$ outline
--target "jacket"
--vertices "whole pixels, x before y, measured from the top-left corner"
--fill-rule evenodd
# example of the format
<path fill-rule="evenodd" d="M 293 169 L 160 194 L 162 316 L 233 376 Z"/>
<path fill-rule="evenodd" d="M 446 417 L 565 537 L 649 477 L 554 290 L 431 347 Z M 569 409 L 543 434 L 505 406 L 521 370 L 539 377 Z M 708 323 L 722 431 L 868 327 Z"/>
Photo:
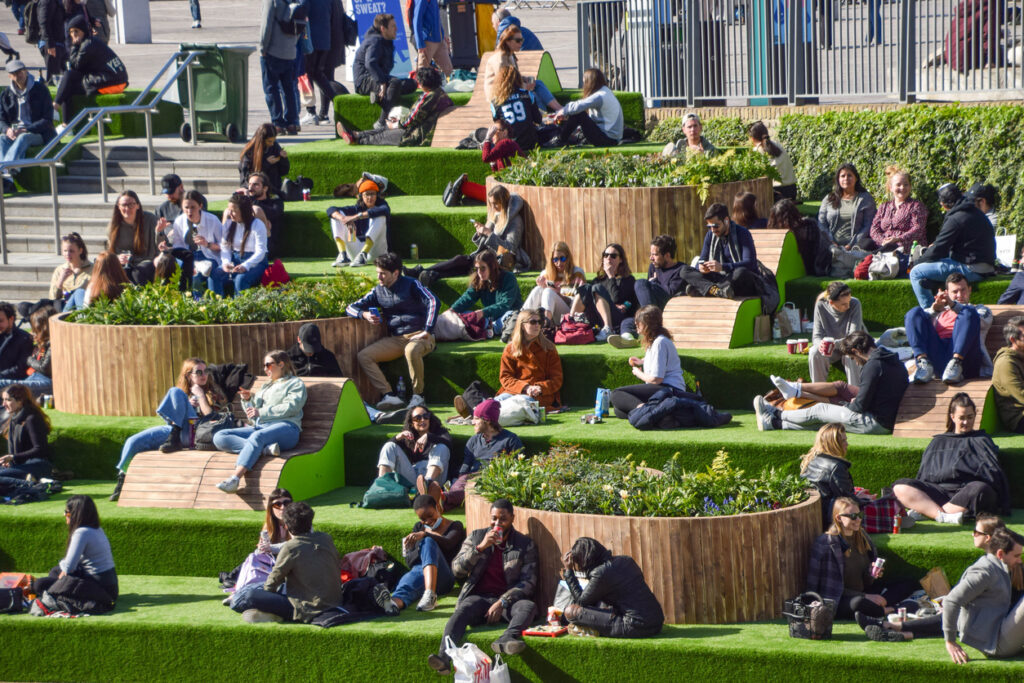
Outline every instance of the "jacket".
<path fill-rule="evenodd" d="M 722 238 L 716 235 L 710 230 L 706 233 L 700 257 L 700 262 L 715 260 L 721 263 L 724 272 L 729 273 L 738 268 L 745 268 L 752 271 L 756 274 L 756 265 L 757 261 L 756 250 L 752 236 L 749 230 L 731 221 L 729 233 Z"/>
<path fill-rule="evenodd" d="M 112 85 L 128 83 L 128 76 L 125 64 L 107 44 L 95 37 L 87 37 L 80 44 L 71 46 L 69 57 L 69 65 L 74 69 L 82 73 L 82 84 L 87 95 L 93 95 L 101 88 Z"/>
<path fill-rule="evenodd" d="M 356 52 L 353 65 L 353 82 L 359 92 L 368 95 L 374 84 L 384 84 L 391 78 L 390 74 L 394 66 L 394 48 L 393 41 L 384 39 L 378 30 L 371 27 L 365 34 Z"/>
<path fill-rule="evenodd" d="M 296 376 L 302 377 L 306 376 L 319 377 L 342 377 L 343 375 L 334 353 L 325 347 L 311 356 L 306 356 L 299 343 L 295 343 L 287 351 L 292 363 Z"/>
<path fill-rule="evenodd" d="M 485 572 L 491 553 L 501 551 L 505 577 L 508 588 L 504 594 L 500 596 L 506 610 L 517 601 L 532 598 L 536 587 L 538 572 L 538 551 L 532 539 L 513 528 L 505 539 L 503 547 L 491 546 L 481 552 L 476 547 L 481 543 L 489 528 L 474 530 L 463 543 L 459 552 L 452 562 L 452 570 L 456 579 L 463 582 L 459 597 L 459 601 L 471 595 Z"/>
<path fill-rule="evenodd" d="M 906 369 L 896 354 L 883 348 L 876 347 L 869 355 L 869 361 L 863 365 L 857 396 L 848 406 L 851 411 L 873 416 L 876 421 L 890 431 L 893 429 L 901 400 L 908 386 L 908 379 Z"/>
<path fill-rule="evenodd" d="M 451 310 L 460 313 L 471 311 L 477 301 L 481 301 L 483 317 L 492 320 L 500 320 L 503 315 L 509 311 L 519 310 L 522 306 L 522 298 L 517 279 L 511 272 L 501 271 L 497 288 L 493 291 L 469 288 L 451 305 Z"/>
<path fill-rule="evenodd" d="M 378 195 L 375 205 L 366 209 L 360 209 L 357 204 L 341 207 L 332 206 L 327 209 L 327 214 L 329 218 L 336 212 L 349 216 L 361 213 L 365 210 L 367 218 L 359 218 L 348 225 L 353 226 L 356 237 L 361 240 L 365 240 L 372 219 L 384 215 L 386 222 L 385 233 L 390 235 L 390 208 L 385 199 Z"/>
<path fill-rule="evenodd" d="M 229 364 L 209 365 L 207 368 L 211 378 L 216 385 L 222 389 L 229 404 L 234 400 L 240 388 L 252 388 L 255 378 L 248 370 L 247 364 Z"/>
<path fill-rule="evenodd" d="M 1004 427 L 1011 431 L 1015 431 L 1024 415 L 1024 359 L 1010 347 L 1003 347 L 996 353 L 992 381 L 993 395 L 999 417 Z"/>
<path fill-rule="evenodd" d="M 298 35 L 287 34 L 281 28 L 280 22 L 287 19 L 289 15 L 289 9 L 287 0 L 263 0 L 261 11 L 260 42 L 260 54 L 283 60 L 291 61 L 296 60 Z"/>
<path fill-rule="evenodd" d="M 854 244 L 862 237 L 868 235 L 876 212 L 876 204 L 870 193 L 865 191 L 857 194 L 854 201 L 854 214 L 849 241 L 839 244 L 844 247 L 850 244 Z M 818 221 L 820 228 L 827 237 L 828 243 L 837 243 L 835 235 L 840 219 L 840 209 L 833 207 L 827 196 L 822 200 L 818 215 Z"/>
<path fill-rule="evenodd" d="M 978 274 L 990 274 L 994 273 L 995 251 L 995 238 L 994 229 L 985 214 L 968 198 L 964 198 L 948 210 L 939 233 L 933 243 L 922 255 L 922 262 L 933 262 L 948 258 L 968 266 Z"/>
<path fill-rule="evenodd" d="M 998 496 L 1000 509 L 997 514 L 1008 515 L 1011 511 L 1010 491 L 1007 476 L 1000 465 L 998 457 L 999 449 L 984 430 L 976 430 L 965 434 L 947 433 L 935 435 L 923 454 L 916 478 L 938 486 L 952 495 L 968 483 L 980 481 L 990 485 Z"/>
<path fill-rule="evenodd" d="M 386 327 L 391 335 L 403 335 L 423 331 L 432 332 L 438 315 L 439 299 L 416 279 L 405 276 L 399 276 L 391 288 L 380 285 L 375 286 L 369 293 L 347 307 L 346 312 L 353 317 L 360 317 L 363 312 L 376 307 Z"/>
<path fill-rule="evenodd" d="M 318 614 L 339 604 L 342 599 L 342 583 L 340 578 L 341 560 L 331 536 L 325 533 L 312 531 L 307 534 L 297 534 L 283 545 L 277 556 L 274 566 L 263 585 L 265 590 L 275 592 L 282 584 L 286 585 L 288 598 L 293 607 L 295 621 L 309 622 Z"/>
<path fill-rule="evenodd" d="M 25 94 L 30 113 L 30 120 L 21 122 L 28 131 L 42 136 L 44 144 L 50 141 L 56 135 L 53 123 L 53 101 L 48 88 L 44 82 L 36 79 L 33 75 L 29 74 Z M 19 95 L 13 83 L 0 93 L 0 121 L 8 128 L 12 127 L 19 123 L 20 117 Z"/>
<path fill-rule="evenodd" d="M 560 391 L 563 381 L 562 367 L 557 348 L 544 349 L 538 340 L 533 340 L 518 359 L 512 355 L 511 345 L 506 346 L 502 353 L 499 379 L 502 391 L 514 394 L 523 394 L 528 385 L 537 385 L 541 387 L 541 393 L 537 400 L 544 408 L 551 408 L 560 405 Z"/>
<path fill-rule="evenodd" d="M 524 40 L 521 49 L 525 51 L 544 50 L 542 44 L 534 32 L 526 28 L 522 27 L 520 19 L 513 16 L 508 16 L 500 21 L 496 33 L 496 38 L 495 49 L 497 49 L 497 43 L 504 31 L 511 26 L 518 27 Z"/>
<path fill-rule="evenodd" d="M 857 298 L 851 297 L 850 306 L 846 312 L 840 313 L 828 303 L 827 298 L 823 297 L 816 301 L 814 309 L 812 340 L 815 347 L 826 337 L 832 337 L 837 341 L 856 331 L 866 330 L 863 320 L 861 303 Z"/>
<path fill-rule="evenodd" d="M 47 340 L 42 347 L 36 345 L 33 350 L 27 361 L 28 367 L 32 369 L 34 373 L 44 376 L 48 378 L 52 378 L 52 362 L 51 345 Z"/>
<path fill-rule="evenodd" d="M 432 134 L 439 115 L 454 105 L 449 96 L 442 88 L 438 88 L 422 94 L 414 105 L 408 119 L 402 123 L 403 131 L 400 146 L 417 146 L 424 145 Z"/>
<path fill-rule="evenodd" d="M 841 535 L 823 533 L 814 542 L 811 549 L 807 574 L 807 590 L 818 593 L 822 598 L 834 600 L 837 605 L 845 589 L 845 553 L 850 547 Z M 869 548 L 869 555 L 872 561 L 877 557 L 877 552 L 874 544 L 868 536 Z M 868 574 L 865 578 L 865 585 L 872 583 L 872 578 Z"/>
<path fill-rule="evenodd" d="M 823 499 L 828 498 L 830 508 L 831 500 L 840 497 L 854 497 L 854 484 L 849 471 L 851 464 L 848 460 L 819 452 L 800 475 L 819 491 Z M 824 499 L 822 505 L 826 508 Z"/>
<path fill-rule="evenodd" d="M 271 193 L 280 194 L 282 178 L 288 175 L 290 168 L 290 161 L 288 157 L 281 154 L 282 149 L 279 143 L 276 141 L 264 151 L 261 171 L 268 177 Z M 243 155 L 240 159 L 238 165 L 240 176 L 240 182 L 243 186 L 247 184 L 249 176 L 256 171 L 253 165 L 251 153 Z M 279 157 L 279 161 L 275 163 L 268 163 L 267 158 L 271 156 Z"/>
<path fill-rule="evenodd" d="M 630 556 L 612 556 L 610 551 L 597 544 L 604 552 L 599 564 L 585 572 L 589 583 L 585 588 L 581 586 L 575 572 L 563 571 L 562 576 L 566 583 L 574 603 L 587 607 L 609 606 L 616 615 L 620 615 L 631 626 L 648 631 L 652 634 L 659 632 L 664 623 L 664 614 L 660 604 L 646 582 L 641 569 Z"/>
<path fill-rule="evenodd" d="M 263 424 L 279 422 L 289 422 L 301 430 L 301 422 L 303 415 L 303 409 L 307 399 L 307 393 L 305 385 L 298 377 L 291 375 L 266 383 L 252 396 L 252 405 L 259 410 L 259 421 Z"/>
<path fill-rule="evenodd" d="M 441 43 L 444 38 L 444 33 L 438 0 L 413 0 L 413 19 L 411 27 L 416 47 L 420 49 L 425 47 L 426 42 Z"/>
<path fill-rule="evenodd" d="M 27 361 L 33 350 L 33 341 L 31 336 L 23 330 L 14 326 L 11 320 L 11 330 L 5 334 L 0 334 L 0 379 L 11 380 L 17 380 L 24 379 L 26 375 Z"/>
<path fill-rule="evenodd" d="M 482 160 L 490 165 L 492 170 L 496 171 L 505 168 L 509 163 L 509 159 L 516 156 L 523 156 L 522 150 L 516 142 L 510 138 L 506 138 L 496 143 L 492 143 L 489 139 L 484 141 L 481 145 L 481 152 Z"/>
<path fill-rule="evenodd" d="M 332 45 L 331 22 L 334 0 L 307 0 L 308 12 L 308 34 L 314 51 L 329 51 Z"/>
<path fill-rule="evenodd" d="M 488 442 L 482 434 L 476 433 L 469 438 L 464 448 L 463 455 L 463 460 L 459 470 L 459 475 L 467 474 L 478 471 L 488 464 L 490 460 L 504 453 L 511 453 L 524 449 L 523 444 L 517 435 L 503 428 Z"/>
<path fill-rule="evenodd" d="M 962 642 L 990 655 L 996 652 L 1001 624 L 1007 613 L 1008 606 L 1012 606 L 1010 573 L 1005 564 L 993 554 L 986 553 L 968 568 L 943 601 L 942 626 L 944 637 L 947 642 L 956 642 L 958 631 Z"/>
<path fill-rule="evenodd" d="M 631 411 L 628 416 L 630 424 L 635 428 L 641 430 L 686 428 L 693 427 L 718 427 L 731 421 L 731 414 L 718 411 L 696 394 L 678 390 L 666 385 L 644 403 Z"/>
<path fill-rule="evenodd" d="M 63 0 L 38 0 L 37 13 L 41 35 L 41 39 L 47 49 L 66 44 L 65 29 L 65 14 Z"/>
<path fill-rule="evenodd" d="M 346 63 L 346 46 L 344 38 L 345 32 L 345 8 L 341 0 L 331 0 L 330 25 L 329 29 L 331 38 L 327 62 L 328 68 L 336 68 Z"/>
<path fill-rule="evenodd" d="M 39 458 L 49 460 L 50 456 L 47 439 L 48 431 L 47 426 L 42 417 L 23 409 L 11 416 L 11 422 L 8 437 L 8 453 L 14 456 L 14 462 L 19 465 L 31 459 Z"/>
<path fill-rule="evenodd" d="M 522 212 L 526 202 L 518 195 L 513 192 L 510 196 L 506 222 L 503 230 L 498 231 L 493 220 L 486 224 L 491 230 L 490 236 L 479 233 L 473 233 L 472 240 L 477 247 L 475 254 L 487 249 L 498 252 L 500 247 L 514 255 L 516 260 L 516 268 L 521 271 L 530 270 L 531 264 L 530 256 L 524 246 L 524 228 Z"/>
<path fill-rule="evenodd" d="M 915 241 L 923 247 L 927 241 L 926 224 L 928 215 L 928 211 L 924 203 L 916 199 L 909 199 L 897 208 L 895 201 L 888 201 L 883 203 L 876 213 L 871 224 L 870 233 L 871 239 L 880 247 L 888 240 L 895 238 L 899 240 L 899 244 L 908 255 Z"/>

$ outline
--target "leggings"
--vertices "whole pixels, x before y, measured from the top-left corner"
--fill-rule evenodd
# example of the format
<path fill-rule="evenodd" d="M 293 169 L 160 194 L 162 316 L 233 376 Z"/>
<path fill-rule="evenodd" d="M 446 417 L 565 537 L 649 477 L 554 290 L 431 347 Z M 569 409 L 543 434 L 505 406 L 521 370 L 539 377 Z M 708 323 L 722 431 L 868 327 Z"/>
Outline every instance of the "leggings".
<path fill-rule="evenodd" d="M 648 400 L 656 393 L 664 388 L 661 384 L 646 384 L 629 385 L 612 390 L 610 401 L 616 417 L 622 419 L 628 419 L 628 413 Z"/>

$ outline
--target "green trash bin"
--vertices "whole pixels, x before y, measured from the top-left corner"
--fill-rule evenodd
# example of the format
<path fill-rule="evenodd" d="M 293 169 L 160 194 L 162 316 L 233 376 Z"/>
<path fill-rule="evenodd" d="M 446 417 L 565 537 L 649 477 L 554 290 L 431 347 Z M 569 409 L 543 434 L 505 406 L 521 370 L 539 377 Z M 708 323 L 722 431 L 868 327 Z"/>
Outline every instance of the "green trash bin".
<path fill-rule="evenodd" d="M 181 44 L 179 50 L 184 53 L 201 52 L 192 62 L 196 130 L 193 132 L 189 108 L 188 80 L 186 71 L 180 75 L 177 82 L 179 98 L 183 109 L 183 123 L 180 130 L 181 139 L 190 142 L 194 133 L 198 139 L 226 139 L 234 144 L 244 141 L 247 129 L 248 89 L 248 57 L 256 49 L 252 47 L 205 44 Z M 186 59 L 184 55 L 178 58 L 179 66 Z"/>

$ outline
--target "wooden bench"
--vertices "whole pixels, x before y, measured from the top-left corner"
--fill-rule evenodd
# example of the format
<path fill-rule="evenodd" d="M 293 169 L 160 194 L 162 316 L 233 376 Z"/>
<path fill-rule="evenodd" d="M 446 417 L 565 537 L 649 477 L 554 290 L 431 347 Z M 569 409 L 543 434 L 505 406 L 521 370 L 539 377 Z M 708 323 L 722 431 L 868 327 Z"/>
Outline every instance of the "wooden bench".
<path fill-rule="evenodd" d="M 671 298 L 664 309 L 664 325 L 673 335 L 675 346 L 680 349 L 727 349 L 753 343 L 754 318 L 761 314 L 760 298 L 754 297 L 732 300 L 710 297 L 691 297 L 683 295 Z M 787 230 L 762 230 L 752 230 L 758 260 L 775 273 L 781 300 L 785 302 L 785 284 L 789 280 L 806 274 L 794 236 Z"/>
<path fill-rule="evenodd" d="M 169 454 L 153 451 L 140 453 L 131 462 L 118 504 L 124 507 L 148 507 L 263 510 L 270 493 L 279 486 L 289 489 L 296 500 L 309 498 L 344 486 L 344 454 L 343 437 L 345 433 L 368 425 L 369 420 L 353 381 L 346 378 L 303 378 L 307 391 L 300 440 L 295 448 L 282 452 L 279 458 L 261 457 L 253 469 L 242 478 L 242 485 L 237 494 L 224 494 L 215 485 L 234 473 L 237 454 L 214 451 L 185 450 Z M 237 399 L 233 407 L 236 417 L 245 418 Z M 262 378 L 253 386 L 254 391 L 267 380 Z"/>
<path fill-rule="evenodd" d="M 989 398 L 992 379 L 972 379 L 957 385 L 947 385 L 939 380 L 944 368 L 935 367 L 936 379 L 926 384 L 910 384 L 901 402 L 893 434 L 899 437 L 929 438 L 946 430 L 947 408 L 950 400 L 956 393 L 967 392 L 979 409 L 978 424 L 990 433 L 998 431 L 1000 427 L 994 404 Z M 1016 315 L 1024 315 L 1022 307 L 1007 305 L 990 305 L 994 320 L 985 339 L 986 349 L 992 358 L 1003 345 L 1003 327 L 1008 320 Z"/>
<path fill-rule="evenodd" d="M 478 128 L 488 128 L 493 122 L 489 101 L 484 93 L 484 72 L 487 62 L 493 54 L 493 50 L 482 55 L 475 85 L 470 101 L 464 106 L 450 108 L 439 116 L 434 130 L 431 147 L 440 148 L 456 148 L 462 139 L 470 135 Z M 520 51 L 517 55 L 518 67 L 523 77 L 532 77 L 541 79 L 553 93 L 562 89 L 551 58 L 546 51 Z"/>

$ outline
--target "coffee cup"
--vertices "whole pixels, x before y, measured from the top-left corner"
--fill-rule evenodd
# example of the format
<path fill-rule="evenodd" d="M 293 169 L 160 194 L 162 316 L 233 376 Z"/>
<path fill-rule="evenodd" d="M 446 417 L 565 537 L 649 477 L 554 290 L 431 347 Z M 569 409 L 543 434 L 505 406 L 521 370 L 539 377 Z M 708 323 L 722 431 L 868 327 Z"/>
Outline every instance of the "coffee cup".
<path fill-rule="evenodd" d="M 828 356 L 832 355 L 835 343 L 835 339 L 832 337 L 824 337 L 822 340 L 822 355 Z"/>
<path fill-rule="evenodd" d="M 787 348 L 788 354 L 794 354 L 798 353 L 798 340 L 794 339 L 790 339 L 786 341 Z"/>
<path fill-rule="evenodd" d="M 809 344 L 809 340 L 805 338 L 800 338 L 802 339 L 797 339 L 797 345 L 798 351 L 796 352 L 803 354 L 808 352 Z"/>

